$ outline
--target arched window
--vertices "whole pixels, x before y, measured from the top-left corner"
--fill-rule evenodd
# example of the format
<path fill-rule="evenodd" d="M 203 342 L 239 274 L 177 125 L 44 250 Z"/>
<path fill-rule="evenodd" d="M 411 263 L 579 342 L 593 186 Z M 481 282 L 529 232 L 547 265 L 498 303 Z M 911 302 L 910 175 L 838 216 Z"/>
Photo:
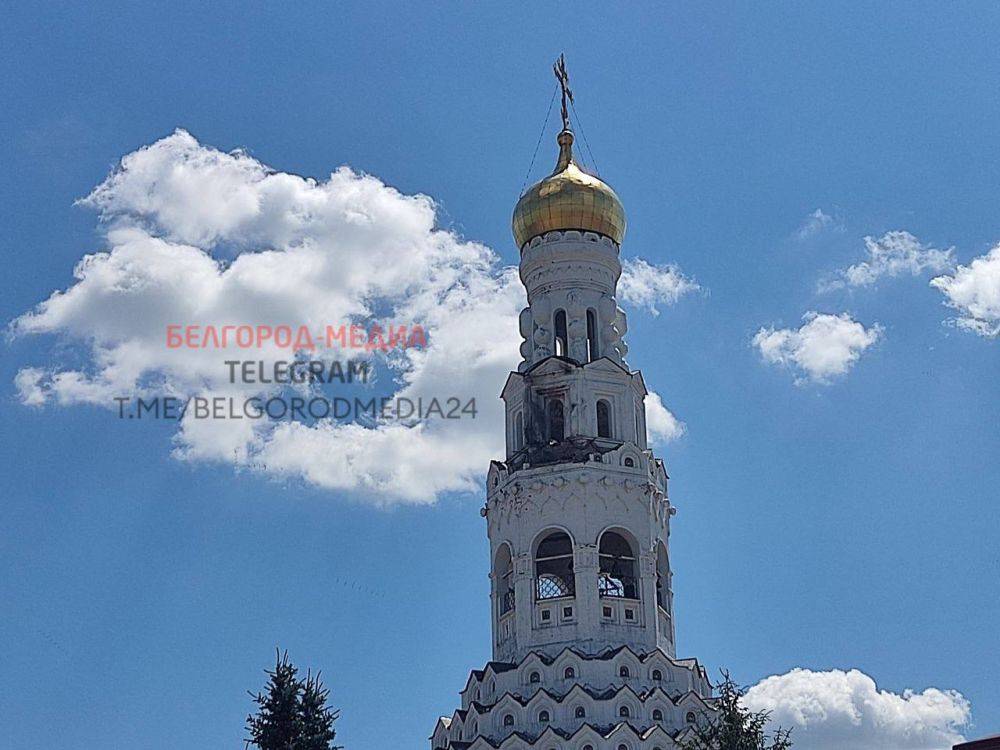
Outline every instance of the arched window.
<path fill-rule="evenodd" d="M 591 745 L 586 745 L 581 749 L 584 750 L 594 750 L 593 746 Z"/>
<path fill-rule="evenodd" d="M 562 401 L 557 398 L 550 399 L 547 404 L 548 420 L 548 437 L 550 441 L 561 442 L 565 439 L 565 431 L 564 410 Z"/>
<path fill-rule="evenodd" d="M 656 576 L 656 594 L 658 606 L 665 611 L 669 611 L 669 605 L 670 575 L 668 555 L 664 544 L 660 541 L 657 545 Z"/>
<path fill-rule="evenodd" d="M 628 750 L 628 746 L 627 745 L 623 743 L 624 744 L 619 744 L 618 749 L 619 750 Z"/>
<path fill-rule="evenodd" d="M 519 411 L 516 415 L 514 421 L 513 448 L 514 452 L 521 450 L 522 446 L 523 448 L 524 436 L 523 413 Z"/>
<path fill-rule="evenodd" d="M 611 413 L 611 408 L 609 402 L 604 399 L 599 399 L 596 405 L 597 431 L 598 437 L 608 438 L 612 438 Z"/>
<path fill-rule="evenodd" d="M 572 541 L 566 532 L 552 532 L 539 543 L 535 555 L 536 599 L 541 600 L 574 596 L 575 588 Z"/>
<path fill-rule="evenodd" d="M 654 721 L 663 721 L 663 712 L 659 709 L 654 709 L 652 713 L 652 717 Z"/>
<path fill-rule="evenodd" d="M 538 715 L 538 723 L 548 723 L 550 720 L 550 713 L 546 710 L 541 710 Z"/>
<path fill-rule="evenodd" d="M 514 725 L 514 717 L 510 714 L 506 714 L 503 719 L 503 725 L 506 727 L 510 727 Z"/>
<path fill-rule="evenodd" d="M 619 709 L 619 716 L 622 718 L 628 718 L 630 715 L 630 711 L 628 707 L 623 705 Z"/>
<path fill-rule="evenodd" d="M 560 309 L 555 312 L 554 319 L 554 353 L 558 356 L 566 356 L 568 349 L 567 322 L 567 318 L 565 310 Z"/>
<path fill-rule="evenodd" d="M 497 553 L 494 573 L 497 589 L 499 615 L 502 616 L 514 609 L 515 602 L 513 584 L 513 567 L 510 547 L 503 543 Z"/>
<path fill-rule="evenodd" d="M 575 669 L 571 666 L 566 668 L 564 671 L 564 679 L 571 679 L 575 678 Z"/>
<path fill-rule="evenodd" d="M 636 572 L 636 558 L 630 545 L 622 535 L 609 530 L 602 535 L 599 545 L 599 561 L 600 567 L 599 590 L 601 596 L 638 599 L 638 582 Z"/>
<path fill-rule="evenodd" d="M 533 671 L 529 677 L 529 683 L 536 684 L 540 682 L 540 675 L 538 671 Z"/>
<path fill-rule="evenodd" d="M 652 672 L 652 680 L 657 682 L 662 681 L 662 672 L 658 669 L 654 669 Z"/>
<path fill-rule="evenodd" d="M 686 715 L 686 722 L 689 724 L 694 724 L 696 721 L 696 716 L 694 712 L 688 712 Z"/>
<path fill-rule="evenodd" d="M 631 457 L 625 457 L 624 462 L 623 460 L 623 465 L 627 467 L 633 467 L 635 466 L 634 459 Z"/>
<path fill-rule="evenodd" d="M 619 670 L 619 674 L 620 678 L 629 678 L 630 674 L 629 670 L 627 666 L 621 666 Z"/>
<path fill-rule="evenodd" d="M 587 326 L 588 361 L 592 362 L 600 357 L 598 344 L 597 321 L 596 312 L 592 309 L 588 309 L 586 314 Z"/>
<path fill-rule="evenodd" d="M 585 708 L 582 706 L 578 706 L 575 710 L 575 718 L 586 718 L 586 713 Z"/>

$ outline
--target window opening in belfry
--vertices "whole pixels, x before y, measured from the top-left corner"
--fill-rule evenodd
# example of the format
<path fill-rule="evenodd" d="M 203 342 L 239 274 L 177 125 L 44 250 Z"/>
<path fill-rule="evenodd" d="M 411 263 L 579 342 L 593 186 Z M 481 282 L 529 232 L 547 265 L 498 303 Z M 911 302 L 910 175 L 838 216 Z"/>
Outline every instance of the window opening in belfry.
<path fill-rule="evenodd" d="M 599 596 L 619 598 L 638 599 L 638 582 L 636 574 L 636 559 L 630 544 L 619 534 L 610 530 L 602 535 L 599 546 Z"/>
<path fill-rule="evenodd" d="M 541 600 L 574 596 L 575 588 L 572 541 L 566 532 L 555 532 L 548 535 L 538 546 L 535 556 L 536 590 L 536 599 Z"/>
<path fill-rule="evenodd" d="M 514 609 L 513 568 L 510 549 L 507 544 L 503 544 L 498 551 L 497 556 L 495 572 L 497 584 L 497 592 L 500 617 Z"/>

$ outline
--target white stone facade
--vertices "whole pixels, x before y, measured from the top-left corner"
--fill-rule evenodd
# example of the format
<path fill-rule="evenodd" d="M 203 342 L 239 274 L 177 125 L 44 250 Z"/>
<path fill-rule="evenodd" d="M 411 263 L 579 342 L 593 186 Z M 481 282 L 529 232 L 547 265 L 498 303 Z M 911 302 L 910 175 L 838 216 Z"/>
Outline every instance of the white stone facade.
<path fill-rule="evenodd" d="M 711 688 L 704 669 L 693 659 L 676 660 L 669 538 L 672 515 L 664 466 L 647 446 L 644 401 L 647 392 L 640 373 L 627 369 L 626 318 L 614 300 L 621 269 L 617 244 L 591 232 L 561 231 L 534 238 L 523 246 L 520 272 L 529 300 L 520 317 L 522 361 L 501 392 L 506 406 L 506 460 L 492 462 L 487 478 L 486 518 L 491 550 L 491 594 L 494 662 L 472 673 L 462 695 L 462 708 L 437 723 L 431 741 L 432 750 L 609 750 L 665 750 L 678 745 L 693 724 L 711 712 Z"/>

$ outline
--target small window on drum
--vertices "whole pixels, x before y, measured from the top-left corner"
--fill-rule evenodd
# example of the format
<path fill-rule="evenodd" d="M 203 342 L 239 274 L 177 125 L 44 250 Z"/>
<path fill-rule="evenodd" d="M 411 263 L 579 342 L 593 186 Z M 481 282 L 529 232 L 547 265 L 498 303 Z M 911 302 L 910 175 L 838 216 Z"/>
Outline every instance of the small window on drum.
<path fill-rule="evenodd" d="M 630 709 L 626 706 L 621 706 L 619 709 L 619 717 L 624 718 L 628 718 L 630 715 Z"/>
<path fill-rule="evenodd" d="M 586 713 L 585 708 L 579 705 L 575 710 L 575 718 L 586 718 Z"/>
<path fill-rule="evenodd" d="M 538 723 L 548 723 L 550 720 L 550 713 L 546 710 L 541 710 L 538 715 Z"/>
<path fill-rule="evenodd" d="M 694 724 L 696 721 L 696 716 L 694 712 L 688 712 L 686 715 L 686 723 L 690 724 Z"/>
<path fill-rule="evenodd" d="M 629 678 L 630 674 L 629 670 L 627 666 L 622 666 L 619 670 L 619 674 L 620 678 Z"/>
<path fill-rule="evenodd" d="M 662 672 L 658 669 L 654 669 L 652 672 L 652 679 L 657 682 L 662 681 Z"/>
<path fill-rule="evenodd" d="M 573 667 L 567 667 L 564 671 L 564 679 L 571 679 L 575 678 L 575 671 Z"/>
<path fill-rule="evenodd" d="M 529 679 L 529 683 L 536 684 L 540 682 L 540 675 L 536 670 L 530 674 Z"/>
<path fill-rule="evenodd" d="M 554 319 L 554 353 L 558 356 L 566 356 L 568 349 L 567 322 L 567 318 L 565 310 L 560 309 L 555 312 Z"/>
<path fill-rule="evenodd" d="M 659 709 L 655 709 L 652 713 L 652 717 L 654 721 L 663 721 L 663 712 Z"/>
<path fill-rule="evenodd" d="M 597 317 L 596 312 L 592 309 L 588 309 L 586 314 L 587 330 L 588 358 L 588 362 L 592 362 L 600 357 L 598 342 L 597 321 Z"/>
<path fill-rule="evenodd" d="M 564 409 L 562 401 L 558 398 L 554 398 L 547 403 L 547 436 L 550 441 L 557 442 L 562 442 L 565 438 L 565 426 Z"/>
<path fill-rule="evenodd" d="M 598 437 L 608 438 L 612 438 L 611 415 L 611 408 L 609 402 L 604 399 L 599 399 L 596 405 L 597 431 Z"/>
<path fill-rule="evenodd" d="M 510 714 L 506 714 L 503 719 L 503 725 L 506 727 L 512 727 L 514 724 L 514 717 Z"/>

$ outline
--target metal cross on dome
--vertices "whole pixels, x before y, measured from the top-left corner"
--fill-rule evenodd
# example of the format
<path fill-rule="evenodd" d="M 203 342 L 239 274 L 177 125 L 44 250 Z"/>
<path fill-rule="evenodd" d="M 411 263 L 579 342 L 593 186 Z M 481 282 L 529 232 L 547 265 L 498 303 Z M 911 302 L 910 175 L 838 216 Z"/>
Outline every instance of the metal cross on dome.
<path fill-rule="evenodd" d="M 562 96 L 561 101 L 562 106 L 561 111 L 564 130 L 571 130 L 570 125 L 569 114 L 567 106 L 567 99 L 572 105 L 573 101 L 573 94 L 569 87 L 569 80 L 566 68 L 564 54 L 560 54 L 560 56 L 553 66 L 554 73 L 561 88 L 561 92 Z"/>

